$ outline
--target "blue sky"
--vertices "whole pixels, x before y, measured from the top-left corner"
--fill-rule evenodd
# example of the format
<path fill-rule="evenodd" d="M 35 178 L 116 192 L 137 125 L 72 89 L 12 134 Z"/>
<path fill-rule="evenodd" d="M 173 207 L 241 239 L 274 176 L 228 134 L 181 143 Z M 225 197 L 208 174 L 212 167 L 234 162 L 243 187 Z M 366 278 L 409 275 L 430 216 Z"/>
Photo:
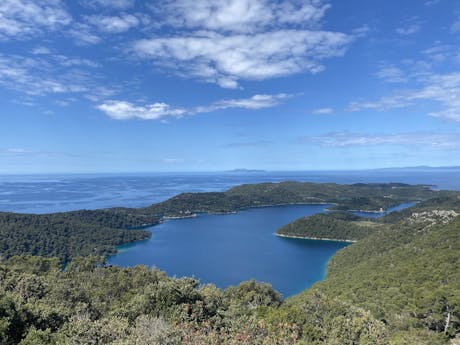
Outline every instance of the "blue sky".
<path fill-rule="evenodd" d="M 0 8 L 0 173 L 215 171 L 242 168 L 277 170 L 363 169 L 388 167 L 460 165 L 460 2 L 452 0 L 377 0 L 373 1 L 311 0 L 182 0 L 170 1 L 112 0 L 1 0 Z"/>

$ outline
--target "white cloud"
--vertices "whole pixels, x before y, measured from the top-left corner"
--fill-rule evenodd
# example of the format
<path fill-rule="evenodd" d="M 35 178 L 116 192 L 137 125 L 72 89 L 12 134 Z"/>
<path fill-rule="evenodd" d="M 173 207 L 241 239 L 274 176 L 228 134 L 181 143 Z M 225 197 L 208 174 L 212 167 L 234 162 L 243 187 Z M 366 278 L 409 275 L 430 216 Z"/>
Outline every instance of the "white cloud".
<path fill-rule="evenodd" d="M 0 39 L 21 39 L 42 33 L 45 31 L 51 31 L 56 30 L 70 23 L 72 18 L 60 0 L 43 0 L 39 1 L 29 0 L 2 0 L 0 3 Z"/>
<path fill-rule="evenodd" d="M 129 14 L 122 14 L 118 16 L 110 16 L 94 15 L 86 17 L 87 22 L 101 31 L 108 33 L 119 33 L 124 32 L 139 25 L 140 21 L 136 16 Z"/>
<path fill-rule="evenodd" d="M 180 118 L 187 115 L 193 115 L 202 113 L 206 113 L 233 108 L 255 110 L 273 107 L 291 96 L 286 94 L 277 94 L 275 95 L 255 95 L 249 98 L 224 100 L 216 102 L 210 105 L 197 107 L 188 109 L 171 106 L 165 103 L 159 102 L 151 104 L 140 106 L 134 104 L 126 101 L 113 100 L 107 101 L 97 106 L 98 109 L 102 111 L 108 116 L 117 120 L 139 119 L 146 120 L 163 120 L 169 117 L 176 118 Z"/>
<path fill-rule="evenodd" d="M 354 102 L 350 104 L 349 111 L 357 111 L 365 109 L 372 109 L 381 111 L 394 108 L 403 108 L 414 104 L 419 101 L 432 101 L 440 104 L 441 110 L 430 112 L 429 115 L 443 118 L 455 121 L 460 121 L 460 71 L 448 74 L 428 74 L 419 80 L 424 85 L 417 89 L 399 91 L 399 92 L 391 96 L 383 97 L 377 101 L 369 102 Z"/>
<path fill-rule="evenodd" d="M 100 65 L 93 61 L 87 59 L 76 57 L 70 57 L 60 54 L 55 54 L 53 51 L 46 47 L 39 46 L 33 49 L 32 52 L 33 55 L 46 55 L 47 61 L 53 61 L 58 63 L 62 66 L 68 67 L 79 66 L 93 67 L 97 67 Z"/>
<path fill-rule="evenodd" d="M 439 0 L 429 0 L 425 1 L 424 5 L 427 6 L 433 6 L 439 3 L 441 1 Z"/>
<path fill-rule="evenodd" d="M 317 115 L 324 115 L 333 114 L 334 112 L 335 111 L 331 108 L 328 107 L 324 108 L 320 108 L 312 110 L 311 113 Z"/>
<path fill-rule="evenodd" d="M 101 37 L 93 33 L 92 34 L 92 29 L 89 25 L 81 23 L 77 23 L 70 29 L 69 29 L 67 33 L 73 38 L 74 38 L 76 43 L 80 45 L 85 45 L 83 46 L 97 44 L 101 42 Z"/>
<path fill-rule="evenodd" d="M 368 25 L 363 25 L 361 26 L 356 28 L 352 30 L 353 36 L 356 37 L 364 37 L 370 33 L 371 31 L 371 27 Z"/>
<path fill-rule="evenodd" d="M 65 153 L 59 152 L 54 152 L 37 150 L 33 150 L 28 148 L 13 147 L 11 148 L 3 148 L 5 149 L 0 148 L 0 156 L 19 157 L 47 158 L 56 157 L 60 158 L 74 156 Z"/>
<path fill-rule="evenodd" d="M 210 106 L 204 107 L 199 107 L 194 111 L 197 113 L 210 112 L 218 110 L 222 110 L 232 108 L 241 108 L 246 109 L 255 110 L 273 107 L 279 104 L 284 100 L 293 96 L 286 94 L 267 95 L 269 94 L 258 94 L 249 98 L 241 99 L 234 99 L 218 101 Z"/>
<path fill-rule="evenodd" d="M 400 68 L 393 66 L 384 66 L 375 74 L 378 78 L 390 83 L 402 83 L 407 81 L 407 79 L 403 72 Z"/>
<path fill-rule="evenodd" d="M 216 31 L 249 32 L 253 32 L 259 30 L 263 30 L 267 27 L 278 27 L 284 24 L 301 25 L 302 27 L 309 26 L 315 26 L 322 17 L 329 6 L 322 1 L 314 0 L 299 1 L 297 0 L 290 0 L 281 2 L 265 0 L 204 0 L 200 1 L 190 0 L 169 0 L 162 6 L 151 7 L 160 15 L 166 18 L 166 22 L 170 25 L 178 27 L 186 27 L 194 29 L 202 29 Z"/>
<path fill-rule="evenodd" d="M 225 35 L 209 32 L 202 32 L 182 37 L 160 38 L 147 39 L 136 41 L 133 46 L 133 50 L 138 57 L 151 59 L 157 64 L 172 68 L 180 68 L 181 72 L 211 82 L 217 83 L 223 87 L 236 88 L 238 80 L 261 80 L 304 72 L 319 73 L 324 67 L 320 61 L 325 58 L 343 55 L 351 39 L 345 34 L 333 32 L 301 30 L 280 30 L 250 35 L 243 34 Z"/>
<path fill-rule="evenodd" d="M 315 144 L 325 147 L 349 147 L 389 145 L 427 147 L 435 149 L 460 149 L 460 134 L 456 133 L 443 133 L 421 132 L 408 133 L 386 134 L 377 134 L 375 135 L 355 133 L 346 131 L 329 133 L 319 136 L 308 136 L 298 139 L 299 143 Z"/>
<path fill-rule="evenodd" d="M 102 7 L 118 9 L 125 9 L 133 6 L 135 2 L 135 0 L 84 0 L 80 1 L 80 3 L 85 6 L 96 8 L 98 7 Z"/>
<path fill-rule="evenodd" d="M 178 108 L 172 108 L 168 105 L 164 103 L 155 103 L 144 106 L 137 106 L 129 102 L 123 101 L 116 101 L 108 101 L 96 107 L 105 113 L 110 117 L 117 120 L 135 119 L 136 118 L 146 120 L 157 120 L 166 117 L 180 117 L 185 114 L 185 110 Z"/>
<path fill-rule="evenodd" d="M 32 54 L 37 55 L 47 55 L 52 53 L 50 49 L 46 47 L 40 46 L 38 47 L 37 47 L 32 50 Z"/>
<path fill-rule="evenodd" d="M 451 31 L 454 33 L 456 33 L 460 32 L 460 17 L 456 20 L 457 21 L 453 23 L 451 27 Z"/>
<path fill-rule="evenodd" d="M 408 35 L 412 35 L 420 31 L 421 27 L 420 24 L 416 23 L 412 24 L 410 24 L 406 26 L 397 28 L 396 31 L 398 34 L 408 36 Z"/>
<path fill-rule="evenodd" d="M 166 69 L 171 69 L 182 76 L 197 78 L 206 82 L 215 83 L 224 88 L 237 88 L 239 80 L 261 80 L 285 76 L 303 72 L 318 73 L 324 69 L 322 60 L 343 55 L 354 37 L 338 32 L 321 30 L 321 20 L 330 6 L 323 0 L 288 0 L 281 2 L 273 0 L 173 0 L 169 0 L 160 5 L 150 6 L 155 14 L 159 25 L 168 28 L 169 36 L 159 36 L 134 42 L 130 52 L 139 58 L 150 59 L 156 65 Z"/>
<path fill-rule="evenodd" d="M 94 80 L 94 73 L 88 73 L 80 68 L 94 68 L 99 66 L 90 60 L 74 57 L 67 57 L 63 55 L 55 54 L 46 55 L 42 58 L 39 54 L 33 57 L 25 57 L 13 55 L 6 55 L 0 54 L 0 86 L 24 94 L 28 97 L 42 96 L 52 94 L 58 94 L 75 93 L 86 94 L 90 92 L 97 95 L 100 94 L 100 89 Z"/>

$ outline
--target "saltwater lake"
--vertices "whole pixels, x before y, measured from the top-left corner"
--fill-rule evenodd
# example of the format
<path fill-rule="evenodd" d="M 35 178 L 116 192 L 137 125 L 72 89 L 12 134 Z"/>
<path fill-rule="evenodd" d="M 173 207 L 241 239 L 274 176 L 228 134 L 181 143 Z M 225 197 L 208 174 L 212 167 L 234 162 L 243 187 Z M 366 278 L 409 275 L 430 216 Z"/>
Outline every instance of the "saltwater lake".
<path fill-rule="evenodd" d="M 203 283 L 212 282 L 221 288 L 252 278 L 270 283 L 287 297 L 323 279 L 327 262 L 336 251 L 344 247 L 347 243 L 278 238 L 273 234 L 279 227 L 299 217 L 325 211 L 325 205 L 294 205 L 289 206 L 251 209 L 228 215 L 201 215 L 196 218 L 171 220 L 149 229 L 153 234 L 151 239 L 123 248 L 122 252 L 109 259 L 110 263 L 125 266 L 140 264 L 156 266 L 172 275 L 181 276 L 195 276 Z M 31 213 L 43 213 L 122 206 L 127 207 L 140 207 L 164 200 L 182 192 L 223 191 L 233 186 L 245 183 L 276 182 L 288 180 L 318 182 L 353 183 L 369 183 L 400 182 L 414 184 L 428 184 L 440 189 L 460 189 L 460 169 L 403 170 L 287 172 L 187 173 L 55 175 L 18 175 L 14 176 L 0 175 L 0 211 Z M 379 215 L 374 213 L 362 213 L 363 216 L 374 217 Z"/>
<path fill-rule="evenodd" d="M 273 233 L 280 227 L 291 221 L 303 216 L 325 211 L 327 205 L 291 205 L 248 209 L 233 214 L 219 215 L 200 215 L 195 218 L 190 218 L 170 220 L 148 229 L 152 232 L 152 238 L 123 248 L 121 252 L 107 260 L 111 265 L 132 266 L 139 264 L 154 265 L 172 275 L 179 277 L 186 276 L 195 276 L 202 283 L 212 283 L 222 288 L 253 278 L 259 281 L 271 283 L 276 290 L 287 296 L 297 293 L 323 279 L 327 262 L 334 253 L 349 244 L 343 242 L 321 241 L 283 238 L 277 236 Z"/>

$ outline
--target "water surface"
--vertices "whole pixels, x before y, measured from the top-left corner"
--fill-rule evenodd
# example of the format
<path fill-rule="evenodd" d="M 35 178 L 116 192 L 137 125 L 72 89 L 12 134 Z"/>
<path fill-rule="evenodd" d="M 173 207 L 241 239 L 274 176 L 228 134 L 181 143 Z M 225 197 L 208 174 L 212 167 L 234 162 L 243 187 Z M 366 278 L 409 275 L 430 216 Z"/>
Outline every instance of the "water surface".
<path fill-rule="evenodd" d="M 236 214 L 220 215 L 203 215 L 193 218 L 170 220 L 148 229 L 153 233 L 151 239 L 126 247 L 118 254 L 109 259 L 110 264 L 125 266 L 140 264 L 155 266 L 176 277 L 195 276 L 202 283 L 213 283 L 221 289 L 253 278 L 258 281 L 269 282 L 286 297 L 299 292 L 324 278 L 327 262 L 336 251 L 349 244 L 342 242 L 293 239 L 277 237 L 274 233 L 278 228 L 300 217 L 326 211 L 327 205 L 290 205 L 282 206 L 247 209 Z"/>
<path fill-rule="evenodd" d="M 266 172 L 246 173 L 242 172 L 232 173 L 168 173 L 132 174 L 34 175 L 0 175 L 0 211 L 6 211 L 30 213 L 41 213 L 58 212 L 82 209 L 92 209 L 112 207 L 143 207 L 166 199 L 183 192 L 194 192 L 223 191 L 233 186 L 245 183 L 276 182 L 289 180 L 293 181 L 330 182 L 346 184 L 357 183 L 376 183 L 399 182 L 413 184 L 426 184 L 433 185 L 440 189 L 455 189 L 460 190 L 460 169 L 449 169 L 407 170 L 329 171 Z"/>

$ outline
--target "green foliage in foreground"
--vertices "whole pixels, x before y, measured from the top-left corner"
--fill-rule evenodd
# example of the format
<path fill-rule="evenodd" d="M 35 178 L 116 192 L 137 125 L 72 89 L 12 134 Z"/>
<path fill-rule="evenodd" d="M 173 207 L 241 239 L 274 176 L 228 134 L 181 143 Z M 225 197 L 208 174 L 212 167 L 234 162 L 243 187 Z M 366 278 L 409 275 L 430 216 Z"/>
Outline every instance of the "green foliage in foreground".
<path fill-rule="evenodd" d="M 339 240 L 356 241 L 365 237 L 377 231 L 382 228 L 381 224 L 362 217 L 357 216 L 349 212 L 330 212 L 332 213 L 318 214 L 298 219 L 280 228 L 276 233 L 280 235 L 301 237 L 305 238 L 326 239 L 334 239 Z"/>
<path fill-rule="evenodd" d="M 111 344 L 116 345 L 141 344 L 274 344 L 348 344 L 375 345 L 387 343 L 387 333 L 384 324 L 374 318 L 370 313 L 333 298 L 320 294 L 314 294 L 295 304 L 282 302 L 281 296 L 268 285 L 249 281 L 222 291 L 211 285 L 199 286 L 197 280 L 190 278 L 174 279 L 155 269 L 139 266 L 133 268 L 105 267 L 98 258 L 93 257 L 74 259 L 65 272 L 61 272 L 58 260 L 26 256 L 12 258 L 0 265 L 0 343 L 4 345 Z"/>
<path fill-rule="evenodd" d="M 432 334 L 443 334 L 453 336 L 460 331 L 460 217 L 453 210 L 433 210 L 415 214 L 350 246 L 334 255 L 328 266 L 328 276 L 326 280 L 316 285 L 316 289 L 328 295 L 337 297 L 370 311 L 376 317 L 384 322 L 397 334 L 420 329 L 433 332 Z"/>
<path fill-rule="evenodd" d="M 101 257 L 76 258 L 69 263 L 65 272 L 61 271 L 59 259 L 28 256 L 15 256 L 0 264 L 0 343 L 6 345 L 115 344 L 119 345 L 138 344 L 255 344 L 318 345 L 322 344 L 379 345 L 440 345 L 460 331 L 460 217 L 452 210 L 429 210 L 414 214 L 390 226 L 386 226 L 356 243 L 338 252 L 329 263 L 327 279 L 300 294 L 283 301 L 280 295 L 268 285 L 249 281 L 223 291 L 212 285 L 200 286 L 194 278 L 171 279 L 160 271 L 141 266 L 131 268 L 107 267 Z"/>
<path fill-rule="evenodd" d="M 15 256 L 0 263 L 0 344 L 5 345 L 150 344 L 185 344 L 386 345 L 442 345 L 460 331 L 460 216 L 455 212 L 460 204 L 460 193 L 442 193 L 432 199 L 382 220 L 372 233 L 337 253 L 329 263 L 327 278 L 310 289 L 285 301 L 268 285 L 250 281 L 222 291 L 211 285 L 200 286 L 193 278 L 174 279 L 157 270 L 139 266 L 131 268 L 106 267 L 101 257 L 73 258 L 65 272 L 61 272 L 59 259 L 28 256 Z M 165 215 L 185 215 L 198 210 L 209 212 L 224 210 L 221 193 L 204 194 L 200 193 L 180 196 L 145 209 L 118 209 L 83 212 L 78 218 L 69 213 L 42 216 L 2 214 L 7 220 L 0 228 L 21 233 L 20 226 L 11 228 L 12 224 L 29 224 L 31 234 L 35 227 L 43 227 L 51 243 L 48 248 L 58 248 L 53 241 L 70 237 L 81 228 L 94 223 L 92 230 L 124 231 L 110 226 L 131 226 L 158 220 Z M 306 197 L 299 184 L 287 183 L 237 187 L 227 192 L 226 200 L 246 200 L 259 204 Z M 400 188 L 403 192 L 397 198 L 384 194 L 383 198 L 402 201 L 411 188 L 397 185 L 377 187 L 376 191 L 383 188 L 387 191 Z M 353 217 L 337 212 L 337 224 L 360 222 Z M 81 238 L 76 237 L 68 243 L 77 243 Z M 37 250 L 49 243 L 43 240 Z M 62 259 L 65 255 L 57 250 L 56 254 Z M 362 191 L 372 187 L 363 184 Z M 55 228 L 62 229 L 56 237 Z M 95 238 L 105 240 L 101 233 Z M 17 247 L 25 252 L 31 248 Z M 343 189 L 338 195 L 346 197 Z M 22 243 L 29 243 L 27 235 Z M 271 198 L 278 191 L 280 196 Z"/>
<path fill-rule="evenodd" d="M 85 255 L 110 255 L 116 252 L 115 246 L 134 241 L 145 239 L 150 236 L 150 232 L 139 230 L 129 230 L 109 227 L 104 225 L 110 217 L 102 216 L 103 221 L 99 220 L 95 211 L 80 211 L 78 212 L 61 213 L 42 215 L 36 215 L 8 213 L 0 213 L 0 257 L 8 257 L 19 254 L 26 254 L 46 256 L 55 256 L 60 258 L 62 262 L 68 261 L 73 257 Z M 114 225 L 125 220 L 112 217 Z"/>

